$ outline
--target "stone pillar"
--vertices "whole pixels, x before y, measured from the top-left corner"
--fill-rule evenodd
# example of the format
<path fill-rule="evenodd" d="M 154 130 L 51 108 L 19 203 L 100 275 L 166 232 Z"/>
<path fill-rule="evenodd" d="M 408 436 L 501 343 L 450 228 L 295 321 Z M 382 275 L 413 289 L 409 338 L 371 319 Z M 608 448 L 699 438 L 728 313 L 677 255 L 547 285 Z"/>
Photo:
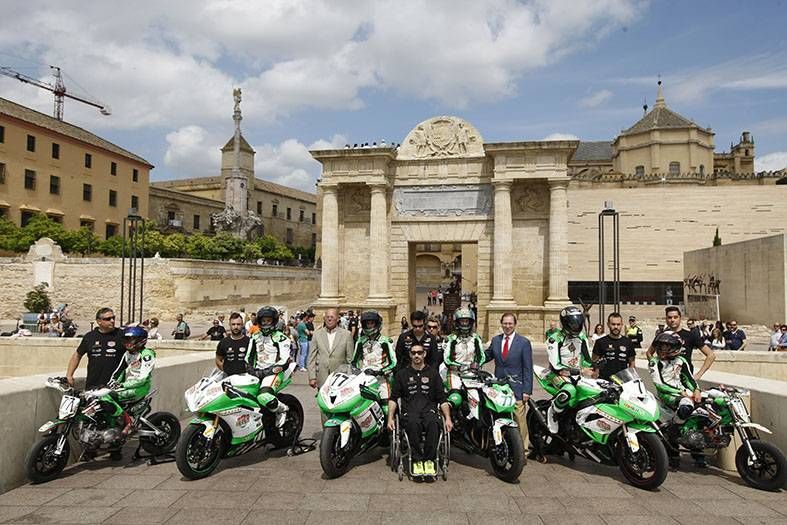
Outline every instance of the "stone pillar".
<path fill-rule="evenodd" d="M 493 279 L 493 296 L 490 306 L 494 307 L 501 306 L 511 306 L 515 305 L 513 297 L 512 230 L 513 231 L 511 205 L 511 181 L 494 181 L 494 235 L 493 256 L 494 260 Z"/>
<path fill-rule="evenodd" d="M 369 276 L 369 293 L 368 298 L 369 302 L 390 302 L 391 298 L 389 291 L 388 265 L 389 253 L 389 226 L 388 219 L 387 184 L 370 184 L 371 197 L 369 239 L 369 261 L 370 267 Z"/>
<path fill-rule="evenodd" d="M 322 259 L 320 300 L 324 302 L 333 303 L 341 298 L 339 291 L 339 227 L 338 204 L 338 185 L 322 185 L 322 224 L 321 249 Z"/>
<path fill-rule="evenodd" d="M 550 193 L 549 242 L 549 286 L 547 303 L 551 303 L 556 306 L 569 303 L 567 288 L 568 248 L 568 241 L 567 180 L 559 180 L 557 181 L 549 181 Z"/>

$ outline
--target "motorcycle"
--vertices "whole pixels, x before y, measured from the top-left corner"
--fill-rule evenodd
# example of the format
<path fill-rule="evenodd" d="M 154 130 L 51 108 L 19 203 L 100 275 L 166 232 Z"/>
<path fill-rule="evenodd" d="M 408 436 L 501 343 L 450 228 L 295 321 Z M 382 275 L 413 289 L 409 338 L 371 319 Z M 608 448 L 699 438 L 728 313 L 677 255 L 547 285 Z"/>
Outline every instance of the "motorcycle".
<path fill-rule="evenodd" d="M 320 445 L 320 463 L 327 477 L 331 479 L 344 475 L 349 469 L 351 459 L 381 443 L 387 431 L 385 424 L 385 411 L 378 392 L 377 380 L 378 372 L 368 369 L 363 371 L 348 364 L 341 366 L 329 376 L 319 390 L 317 396 L 318 407 L 328 418 L 323 425 L 323 433 Z"/>
<path fill-rule="evenodd" d="M 199 479 L 209 476 L 217 467 L 221 458 L 237 456 L 265 445 L 271 445 L 275 448 L 284 448 L 296 442 L 303 428 L 304 415 L 302 406 L 296 397 L 282 392 L 290 384 L 296 364 L 293 362 L 286 366 L 274 366 L 249 374 L 238 374 L 227 376 L 223 371 L 216 369 L 187 390 L 185 396 L 188 409 L 195 415 L 182 434 L 176 449 L 176 464 L 182 475 L 189 479 Z M 275 414 L 260 405 L 258 399 L 260 379 L 271 374 L 278 375 L 273 392 L 280 402 L 288 407 L 283 421 L 277 426 Z"/>
<path fill-rule="evenodd" d="M 546 417 L 552 400 L 529 401 L 530 409 L 527 417 L 530 439 L 538 456 L 561 455 L 566 451 L 572 461 L 576 454 L 595 462 L 618 467 L 628 482 L 638 488 L 653 490 L 662 484 L 668 474 L 668 455 L 659 433 L 659 407 L 655 396 L 646 389 L 642 380 L 635 369 L 627 368 L 613 375 L 611 382 L 599 379 L 580 378 L 576 384 L 577 405 L 572 409 L 567 409 L 559 415 L 559 434 L 549 433 Z M 555 397 L 566 379 L 541 366 L 534 366 L 534 376 L 547 393 Z"/>
<path fill-rule="evenodd" d="M 47 378 L 45 385 L 63 393 L 60 404 L 57 418 L 51 419 L 38 429 L 45 436 L 35 443 L 28 453 L 25 461 L 27 476 L 34 484 L 52 480 L 66 467 L 70 454 L 69 434 L 73 436 L 82 448 L 84 457 L 92 457 L 102 448 L 120 449 L 131 437 L 138 437 L 142 449 L 154 456 L 165 455 L 174 449 L 180 435 L 180 423 L 176 416 L 168 412 L 157 412 L 147 416 L 151 411 L 151 402 L 156 390 L 152 390 L 146 397 L 125 407 L 133 422 L 130 432 L 124 436 L 116 418 L 101 410 L 101 398 L 112 391 L 108 388 L 80 392 L 71 387 L 63 377 Z"/>
<path fill-rule="evenodd" d="M 679 424 L 672 422 L 672 413 L 665 410 L 665 422 L 662 426 L 662 433 L 668 448 L 675 452 L 690 452 L 694 454 L 702 454 L 707 449 L 712 449 L 714 454 L 730 445 L 733 435 L 737 432 L 742 442 L 735 455 L 735 465 L 741 477 L 748 485 L 761 490 L 775 491 L 785 486 L 787 478 L 787 461 L 781 450 L 773 444 L 760 440 L 759 432 L 771 434 L 770 430 L 759 424 L 752 422 L 749 412 L 741 398 L 746 392 L 732 387 L 719 386 L 702 393 L 701 402 L 685 422 Z"/>
<path fill-rule="evenodd" d="M 486 371 L 470 368 L 461 368 L 458 373 L 463 386 L 463 401 L 459 409 L 452 408 L 452 418 L 454 425 L 451 435 L 452 443 L 469 453 L 489 457 L 495 475 L 502 480 L 512 483 L 518 479 L 524 467 L 525 461 L 525 453 L 521 435 L 513 416 L 516 400 L 509 383 L 515 379 L 511 377 L 497 379 Z"/>

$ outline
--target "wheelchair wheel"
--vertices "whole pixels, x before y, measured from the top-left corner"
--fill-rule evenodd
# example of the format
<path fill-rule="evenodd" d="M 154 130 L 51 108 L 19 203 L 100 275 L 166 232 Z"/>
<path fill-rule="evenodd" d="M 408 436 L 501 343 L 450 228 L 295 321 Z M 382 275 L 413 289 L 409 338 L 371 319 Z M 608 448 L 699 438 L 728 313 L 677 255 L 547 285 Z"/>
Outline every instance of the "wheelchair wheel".
<path fill-rule="evenodd" d="M 448 471 L 448 467 L 450 460 L 450 433 L 446 431 L 444 426 L 440 440 L 438 450 L 438 459 L 441 476 L 444 481 L 447 481 Z"/>
<path fill-rule="evenodd" d="M 399 421 L 398 414 L 395 417 L 395 428 L 393 432 L 391 432 L 389 447 L 389 457 L 390 467 L 393 472 L 398 472 L 401 462 L 401 445 Z"/>

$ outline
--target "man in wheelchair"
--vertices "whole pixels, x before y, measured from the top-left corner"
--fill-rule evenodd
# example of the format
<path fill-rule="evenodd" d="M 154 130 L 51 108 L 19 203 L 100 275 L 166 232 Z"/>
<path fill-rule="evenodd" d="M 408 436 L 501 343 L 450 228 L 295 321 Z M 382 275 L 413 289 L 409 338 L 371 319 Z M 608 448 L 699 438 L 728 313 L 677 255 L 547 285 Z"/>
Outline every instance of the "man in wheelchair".
<path fill-rule="evenodd" d="M 411 474 L 418 480 L 425 478 L 432 482 L 437 473 L 435 463 L 441 431 L 441 423 L 437 410 L 439 406 L 444 418 L 446 431 L 450 432 L 453 426 L 450 413 L 450 406 L 447 401 L 439 371 L 425 364 L 425 349 L 419 345 L 413 345 L 410 349 L 410 365 L 395 374 L 391 395 L 388 402 L 388 427 L 393 433 L 396 429 L 395 414 L 398 407 L 397 401 L 401 399 L 401 423 L 406 433 L 410 445 L 412 465 Z M 426 435 L 422 443 L 422 434 Z"/>

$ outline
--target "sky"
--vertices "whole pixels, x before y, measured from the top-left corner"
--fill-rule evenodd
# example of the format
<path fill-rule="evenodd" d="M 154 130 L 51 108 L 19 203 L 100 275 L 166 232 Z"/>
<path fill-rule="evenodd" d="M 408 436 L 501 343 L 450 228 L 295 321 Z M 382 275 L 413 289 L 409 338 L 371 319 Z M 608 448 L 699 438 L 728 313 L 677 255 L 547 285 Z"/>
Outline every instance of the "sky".
<path fill-rule="evenodd" d="M 379 0 L 201 0 L 70 2 L 2 0 L 3 27 L 0 31 L 0 64 L 51 83 L 50 63 L 62 68 L 67 89 L 111 106 L 112 116 L 103 116 L 95 109 L 66 98 L 65 120 L 89 130 L 147 159 L 155 166 L 151 180 L 218 175 L 221 146 L 232 136 L 233 87 L 242 87 L 243 134 L 256 151 L 255 176 L 312 192 L 321 168 L 307 151 L 367 142 L 400 142 L 417 123 L 436 115 L 455 115 L 470 121 L 489 142 L 575 137 L 581 140 L 611 140 L 643 115 L 642 103 L 654 104 L 657 80 L 661 78 L 668 107 L 715 132 L 716 151 L 728 150 L 744 129 L 753 132 L 759 171 L 787 168 L 787 0 L 730 1 L 558 0 Z M 51 115 L 52 93 L 0 76 L 0 96 Z"/>

